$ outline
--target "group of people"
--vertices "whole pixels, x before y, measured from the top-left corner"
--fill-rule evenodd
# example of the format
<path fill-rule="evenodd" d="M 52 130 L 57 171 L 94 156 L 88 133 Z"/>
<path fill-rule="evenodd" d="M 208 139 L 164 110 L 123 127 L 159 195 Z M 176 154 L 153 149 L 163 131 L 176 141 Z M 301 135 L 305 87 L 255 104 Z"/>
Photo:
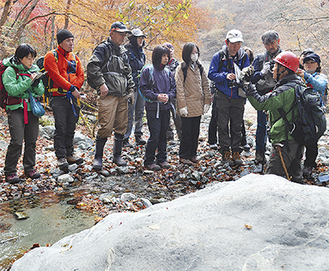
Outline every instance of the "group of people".
<path fill-rule="evenodd" d="M 252 51 L 248 48 L 242 49 L 243 37 L 240 31 L 234 29 L 228 32 L 222 49 L 212 57 L 208 75 L 199 60 L 200 52 L 198 45 L 190 41 L 184 45 L 182 52 L 182 62 L 178 63 L 173 56 L 174 48 L 169 42 L 156 46 L 152 53 L 152 64 L 146 64 L 144 49 L 146 35 L 139 29 L 128 30 L 123 22 L 116 22 L 111 25 L 109 38 L 94 49 L 87 65 L 87 83 L 98 92 L 98 116 L 99 128 L 97 132 L 93 167 L 95 171 L 102 171 L 104 147 L 108 139 L 114 131 L 113 161 L 118 167 L 127 165 L 121 155 L 123 146 L 131 147 L 129 140 L 134 126 L 135 143 L 139 145 L 146 144 L 144 160 L 145 169 L 156 171 L 171 166 L 167 161 L 167 140 L 170 136 L 170 115 L 173 117 L 180 142 L 179 159 L 182 164 L 193 165 L 199 161 L 197 154 L 201 116 L 209 110 L 213 98 L 212 120 L 209 127 L 209 143 L 211 147 L 218 144 L 222 158 L 222 163 L 238 166 L 243 164 L 241 157 L 241 147 L 247 148 L 243 118 L 246 99 L 257 109 L 256 157 L 257 163 L 265 163 L 265 152 L 267 137 L 267 117 L 271 125 L 270 138 L 273 148 L 268 169 L 268 173 L 286 176 L 277 151 L 279 147 L 288 170 L 294 181 L 300 182 L 302 177 L 301 160 L 303 147 L 296 143 L 291 135 L 285 136 L 285 129 L 283 121 L 276 121 L 279 116 L 276 109 L 282 107 L 287 113 L 293 105 L 295 88 L 303 81 L 321 93 L 322 101 L 326 103 L 327 78 L 321 74 L 320 57 L 310 49 L 303 52 L 299 60 L 292 52 L 282 52 L 278 32 L 268 30 L 261 38 L 266 50 L 264 54 L 257 55 L 254 61 Z M 39 178 L 40 174 L 35 169 L 35 150 L 38 131 L 38 118 L 32 114 L 29 98 L 29 91 L 35 97 L 42 95 L 46 91 L 41 79 L 33 80 L 37 75 L 38 67 L 32 63 L 37 55 L 35 50 L 30 44 L 21 44 L 16 50 L 15 55 L 3 61 L 4 65 L 8 66 L 2 77 L 3 84 L 8 93 L 6 109 L 11 138 L 7 152 L 4 171 L 6 181 L 10 183 L 20 182 L 16 169 L 24 139 L 25 143 L 23 163 L 25 175 L 30 178 Z M 58 48 L 48 52 L 44 58 L 44 67 L 49 78 L 46 90 L 50 93 L 50 102 L 55 120 L 54 147 L 59 169 L 66 170 L 69 164 L 83 164 L 83 158 L 74 156 L 74 148 L 73 139 L 80 108 L 80 91 L 85 79 L 83 69 L 79 57 L 72 52 L 74 48 L 74 35 L 65 28 L 57 32 Z M 304 173 L 309 174 L 316 165 L 317 143 L 307 147 Z M 150 135 L 146 143 L 142 137 L 144 107 L 146 111 L 147 123 Z M 253 71 L 248 81 L 242 81 L 241 72 L 253 66 Z M 208 78 L 214 83 L 211 92 Z M 127 36 L 130 42 L 123 46 Z"/>

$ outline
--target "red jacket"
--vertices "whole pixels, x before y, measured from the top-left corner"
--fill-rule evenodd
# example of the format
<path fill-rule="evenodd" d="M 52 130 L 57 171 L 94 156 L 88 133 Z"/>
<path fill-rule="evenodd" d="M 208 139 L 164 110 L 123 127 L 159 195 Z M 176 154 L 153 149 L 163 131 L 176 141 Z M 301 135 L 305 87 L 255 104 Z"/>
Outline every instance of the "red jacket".
<path fill-rule="evenodd" d="M 59 46 L 58 45 L 57 52 L 58 57 L 57 61 L 54 54 L 51 50 L 45 55 L 44 62 L 44 66 L 46 71 L 48 71 L 48 76 L 52 79 L 53 83 L 53 89 L 48 90 L 53 93 L 54 96 L 64 95 L 66 94 L 62 92 L 67 92 L 70 88 L 73 85 L 80 89 L 84 82 L 84 73 L 80 59 L 75 55 L 72 52 L 68 53 Z M 58 91 L 58 88 L 62 88 L 63 91 Z"/>

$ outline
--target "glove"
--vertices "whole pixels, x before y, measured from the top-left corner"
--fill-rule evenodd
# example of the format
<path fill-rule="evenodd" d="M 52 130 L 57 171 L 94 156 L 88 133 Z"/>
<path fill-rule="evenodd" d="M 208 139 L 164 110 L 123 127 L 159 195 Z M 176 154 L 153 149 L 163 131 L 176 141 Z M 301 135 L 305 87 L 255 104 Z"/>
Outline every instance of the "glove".
<path fill-rule="evenodd" d="M 125 98 L 128 103 L 128 105 L 131 105 L 135 103 L 135 93 L 134 91 L 130 91 L 130 92 L 129 94 L 125 96 Z"/>
<path fill-rule="evenodd" d="M 243 68 L 240 74 L 239 78 L 240 82 L 250 82 L 254 73 L 254 69 L 252 65 L 251 65 L 248 67 Z"/>
<path fill-rule="evenodd" d="M 263 76 L 269 72 L 271 67 L 270 64 L 270 62 L 266 62 L 265 64 L 264 62 L 263 69 L 261 71 L 261 75 Z"/>
<path fill-rule="evenodd" d="M 204 107 L 204 113 L 205 115 L 208 111 L 210 107 L 210 105 L 209 104 L 205 104 Z"/>
<path fill-rule="evenodd" d="M 188 112 L 187 107 L 186 107 L 179 109 L 179 112 L 182 117 L 187 117 L 188 116 Z"/>

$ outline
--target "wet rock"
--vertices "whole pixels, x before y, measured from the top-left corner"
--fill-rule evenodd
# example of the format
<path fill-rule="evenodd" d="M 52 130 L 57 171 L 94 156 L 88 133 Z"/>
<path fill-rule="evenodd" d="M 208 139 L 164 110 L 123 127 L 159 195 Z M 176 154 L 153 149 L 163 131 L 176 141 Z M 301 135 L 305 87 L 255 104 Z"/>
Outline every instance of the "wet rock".
<path fill-rule="evenodd" d="M 196 171 L 193 171 L 191 175 L 193 180 L 196 180 L 198 183 L 201 179 L 201 175 L 200 172 Z"/>

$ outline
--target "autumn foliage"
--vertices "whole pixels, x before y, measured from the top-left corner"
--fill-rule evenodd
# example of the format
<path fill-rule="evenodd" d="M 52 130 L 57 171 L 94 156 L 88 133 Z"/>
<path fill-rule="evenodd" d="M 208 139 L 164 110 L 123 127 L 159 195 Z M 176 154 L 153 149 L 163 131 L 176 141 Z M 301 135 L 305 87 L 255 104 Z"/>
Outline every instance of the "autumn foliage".
<path fill-rule="evenodd" d="M 2 0 L 2 13 L 0 21 L 1 32 L 0 41 L 1 58 L 11 54 L 16 46 L 22 42 L 28 42 L 35 46 L 39 53 L 43 54 L 50 49 L 56 46 L 55 38 L 57 30 L 61 28 L 67 28 L 74 33 L 76 40 L 75 51 L 78 51 L 82 59 L 88 59 L 93 48 L 108 36 L 110 25 L 115 21 L 123 21 L 130 29 L 138 27 L 147 35 L 147 49 L 151 49 L 156 45 L 168 41 L 178 46 L 182 46 L 186 41 L 197 41 L 201 30 L 209 29 L 211 17 L 210 11 L 191 0 L 137 0 L 133 1 L 117 0 L 51 0 L 47 1 L 41 0 Z"/>

